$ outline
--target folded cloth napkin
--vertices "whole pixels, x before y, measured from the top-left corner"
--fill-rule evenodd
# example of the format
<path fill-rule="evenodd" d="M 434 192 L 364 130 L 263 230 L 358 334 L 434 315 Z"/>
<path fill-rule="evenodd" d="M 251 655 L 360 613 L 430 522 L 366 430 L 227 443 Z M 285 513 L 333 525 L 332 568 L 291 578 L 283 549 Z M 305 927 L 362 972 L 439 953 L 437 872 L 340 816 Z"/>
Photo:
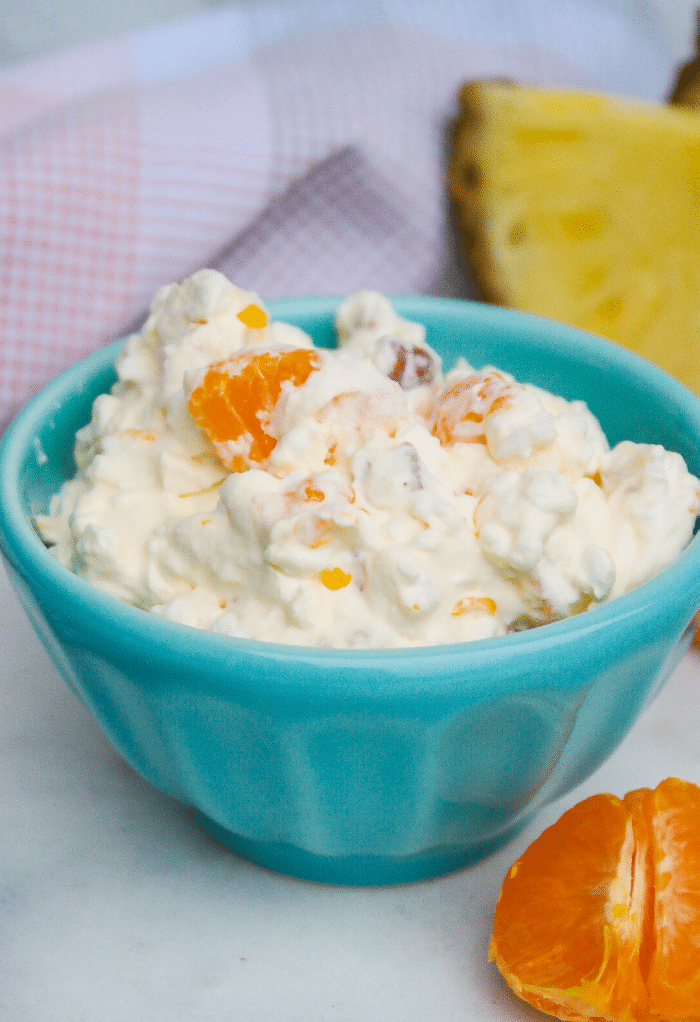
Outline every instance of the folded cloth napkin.
<path fill-rule="evenodd" d="M 262 296 L 289 297 L 316 294 L 340 294 L 366 288 L 390 293 L 419 291 L 423 283 L 423 267 L 413 256 L 425 243 L 419 223 L 399 203 L 395 189 L 378 174 L 358 147 L 349 144 L 316 165 L 281 194 L 249 226 L 209 260 L 207 265 Z M 125 332 L 139 330 L 149 311 L 144 308 Z"/>
<path fill-rule="evenodd" d="M 365 285 L 393 292 L 464 293 L 453 261 L 444 181 L 449 121 L 455 111 L 458 86 L 468 78 L 493 75 L 662 98 L 674 69 L 654 33 L 604 0 L 435 0 L 357 0 L 349 6 L 338 0 L 247 1 L 202 16 L 0 70 L 0 428 L 34 391 L 67 365 L 136 324 L 156 288 L 205 265 L 215 265 L 264 299 L 304 293 L 346 292 Z"/>

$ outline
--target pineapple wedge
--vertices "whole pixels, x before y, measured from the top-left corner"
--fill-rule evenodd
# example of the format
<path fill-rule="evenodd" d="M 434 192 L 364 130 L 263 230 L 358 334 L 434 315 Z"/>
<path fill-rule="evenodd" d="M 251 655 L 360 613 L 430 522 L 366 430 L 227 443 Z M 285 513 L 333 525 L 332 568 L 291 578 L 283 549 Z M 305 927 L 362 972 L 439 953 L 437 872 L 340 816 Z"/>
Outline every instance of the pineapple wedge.
<path fill-rule="evenodd" d="M 690 61 L 680 68 L 669 100 L 670 104 L 686 107 L 697 108 L 700 104 L 700 7 L 696 12 L 696 25 L 695 50 L 694 56 Z"/>
<path fill-rule="evenodd" d="M 449 183 L 477 285 L 488 300 L 566 322 L 609 338 L 656 362 L 700 395 L 700 116 L 695 111 L 603 95 L 522 87 L 501 80 L 467 83 L 460 92 L 461 115 L 456 123 Z"/>

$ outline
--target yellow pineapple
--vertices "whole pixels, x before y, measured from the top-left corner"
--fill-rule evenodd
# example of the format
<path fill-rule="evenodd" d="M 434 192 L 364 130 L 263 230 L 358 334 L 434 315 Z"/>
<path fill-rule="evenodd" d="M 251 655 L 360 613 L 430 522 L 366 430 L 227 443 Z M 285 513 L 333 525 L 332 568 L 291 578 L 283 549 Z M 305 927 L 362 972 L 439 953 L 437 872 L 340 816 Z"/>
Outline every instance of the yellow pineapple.
<path fill-rule="evenodd" d="M 455 126 L 450 184 L 476 281 L 486 299 L 570 323 L 623 344 L 660 365 L 700 394 L 700 116 L 696 111 L 597 94 L 523 87 L 501 81 L 467 83 L 460 92 L 461 114 Z"/>

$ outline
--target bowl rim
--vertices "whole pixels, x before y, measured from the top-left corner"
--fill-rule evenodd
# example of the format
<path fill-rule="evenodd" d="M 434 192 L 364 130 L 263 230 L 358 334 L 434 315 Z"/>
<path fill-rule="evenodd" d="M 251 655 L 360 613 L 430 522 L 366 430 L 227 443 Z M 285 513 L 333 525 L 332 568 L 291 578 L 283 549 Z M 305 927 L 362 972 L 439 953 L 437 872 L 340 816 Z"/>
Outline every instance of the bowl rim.
<path fill-rule="evenodd" d="M 41 424 L 62 405 L 64 399 L 82 389 L 80 385 L 109 370 L 125 339 L 121 339 L 84 357 L 46 384 L 22 409 L 8 427 L 0 443 L 0 549 L 17 570 L 43 591 L 52 590 L 65 606 L 86 608 L 112 633 L 121 628 L 134 645 L 164 652 L 186 643 L 196 655 L 238 652 L 261 658 L 324 664 L 362 664 L 365 669 L 394 660 L 398 663 L 414 658 L 441 662 L 493 660 L 494 654 L 507 660 L 527 649 L 547 648 L 557 639 L 562 643 L 600 630 L 612 622 L 642 617 L 673 591 L 679 593 L 696 584 L 698 591 L 696 610 L 700 607 L 700 533 L 695 534 L 678 559 L 659 575 L 624 595 L 581 614 L 532 629 L 488 639 L 401 648 L 355 649 L 289 645 L 218 634 L 164 619 L 103 593 L 57 562 L 43 544 L 22 505 L 20 475 L 25 456 L 33 448 Z M 579 358 L 583 346 L 599 365 L 611 365 L 632 372 L 651 383 L 694 422 L 700 439 L 700 400 L 682 384 L 654 364 L 619 345 L 565 324 L 514 310 L 465 299 L 424 296 L 387 296 L 403 315 L 420 319 L 431 311 L 462 316 L 467 308 L 476 322 L 511 325 L 518 319 L 529 321 L 548 348 L 553 340 L 564 353 L 575 352 Z M 305 308 L 321 315 L 333 312 L 344 296 L 324 295 L 265 302 L 271 318 L 284 320 Z"/>

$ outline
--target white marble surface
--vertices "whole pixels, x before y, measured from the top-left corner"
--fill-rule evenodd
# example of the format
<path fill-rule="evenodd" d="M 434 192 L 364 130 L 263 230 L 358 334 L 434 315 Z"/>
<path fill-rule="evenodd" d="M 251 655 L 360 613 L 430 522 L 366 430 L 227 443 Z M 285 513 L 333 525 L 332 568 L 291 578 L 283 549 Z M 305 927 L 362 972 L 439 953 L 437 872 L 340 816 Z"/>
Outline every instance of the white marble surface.
<path fill-rule="evenodd" d="M 569 805 L 591 793 L 606 790 L 620 794 L 672 774 L 700 783 L 700 699 L 700 658 L 691 653 L 612 758 L 585 785 L 545 810 L 526 832 L 488 860 L 442 879 L 380 890 L 333 888 L 275 875 L 236 858 L 196 826 L 186 810 L 160 795 L 122 762 L 51 665 L 0 570 L 0 986 L 0 1019 L 5 1022 L 530 1022 L 542 1016 L 514 999 L 486 957 L 492 916 L 501 878 L 522 849 Z"/>

